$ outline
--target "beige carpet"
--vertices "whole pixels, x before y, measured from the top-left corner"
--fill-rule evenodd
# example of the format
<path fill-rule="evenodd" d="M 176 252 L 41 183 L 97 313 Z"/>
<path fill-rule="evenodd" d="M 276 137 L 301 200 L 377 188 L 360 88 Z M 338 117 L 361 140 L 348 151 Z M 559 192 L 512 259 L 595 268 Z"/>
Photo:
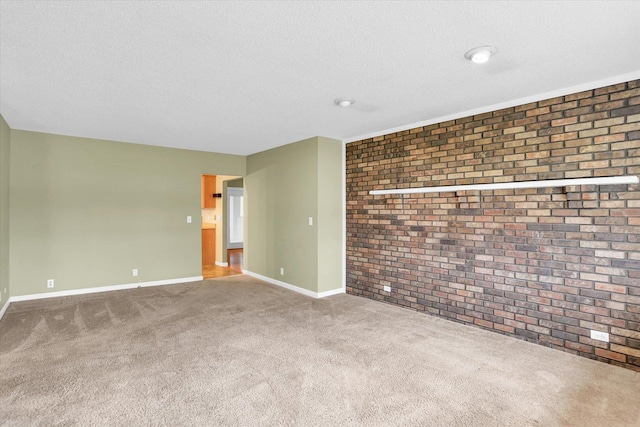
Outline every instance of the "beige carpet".
<path fill-rule="evenodd" d="M 12 304 L 0 323 L 0 424 L 5 425 L 271 425 L 324 426 L 362 425 L 481 426 L 637 426 L 640 419 L 640 374 L 503 336 L 357 297 L 342 294 L 318 301 L 241 275 L 200 282 Z"/>

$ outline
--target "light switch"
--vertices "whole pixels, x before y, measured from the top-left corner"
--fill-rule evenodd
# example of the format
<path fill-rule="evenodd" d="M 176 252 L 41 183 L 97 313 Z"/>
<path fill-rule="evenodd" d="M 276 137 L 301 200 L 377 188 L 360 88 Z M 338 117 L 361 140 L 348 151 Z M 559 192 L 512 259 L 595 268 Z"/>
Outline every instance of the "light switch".
<path fill-rule="evenodd" d="M 192 223 L 192 216 L 187 216 L 187 223 Z"/>
<path fill-rule="evenodd" d="M 313 217 L 309 217 L 308 219 L 308 223 L 311 227 L 313 224 Z"/>

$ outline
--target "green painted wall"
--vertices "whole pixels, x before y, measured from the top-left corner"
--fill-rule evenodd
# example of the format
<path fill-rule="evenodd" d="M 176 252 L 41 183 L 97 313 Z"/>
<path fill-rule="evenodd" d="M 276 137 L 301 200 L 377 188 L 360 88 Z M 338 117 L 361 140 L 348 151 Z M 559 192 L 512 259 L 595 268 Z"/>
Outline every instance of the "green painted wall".
<path fill-rule="evenodd" d="M 245 269 L 316 293 L 342 288 L 342 193 L 343 145 L 339 141 L 317 137 L 245 157 L 174 149 L 13 130 L 1 119 L 1 143 L 0 183 L 2 191 L 0 202 L 2 242 L 0 249 L 2 304 L 11 295 L 15 296 L 131 283 L 201 276 L 200 177 L 202 173 L 245 176 Z M 46 288 L 46 279 L 56 279 L 54 289 Z M 308 217 L 314 217 L 314 226 L 308 226 Z M 194 217 L 191 225 L 186 222 L 186 215 Z M 132 268 L 140 270 L 137 277 L 132 276 Z"/>
<path fill-rule="evenodd" d="M 226 180 L 228 187 L 237 188 L 242 188 L 244 185 L 244 179 L 242 178 L 236 178 L 238 179 Z"/>
<path fill-rule="evenodd" d="M 23 131 L 11 130 L 10 240 L 11 244 L 10 279 L 13 296 L 38 293 L 197 276 L 201 276 L 200 182 L 202 174 L 245 175 L 245 157 L 63 136 Z M 55 279 L 55 288 L 47 290 L 46 279 Z M 132 277 L 132 268 L 139 269 L 139 277 Z M 192 215 L 193 222 L 188 225 L 185 218 Z"/>
<path fill-rule="evenodd" d="M 308 217 L 317 217 L 317 138 L 312 138 L 255 154 L 247 157 L 247 174 L 245 178 L 245 207 L 247 211 L 244 256 L 245 269 L 255 273 L 288 283 L 315 292 L 317 288 L 317 238 L 316 227 L 308 225 Z M 280 268 L 284 268 L 285 274 L 280 276 Z"/>
<path fill-rule="evenodd" d="M 342 143 L 339 141 L 315 137 L 252 155 L 247 158 L 247 174 L 245 178 L 245 208 L 248 213 L 245 224 L 245 241 L 244 258 L 246 270 L 314 292 L 321 292 L 342 287 L 342 167 Z M 313 217 L 314 224 L 309 226 L 308 217 Z M 285 275 L 280 275 L 280 268 L 284 268 Z M 324 262 L 335 262 L 325 266 Z"/>
<path fill-rule="evenodd" d="M 4 306 L 11 294 L 9 278 L 9 200 L 10 191 L 9 187 L 10 171 L 10 140 L 11 130 L 4 119 L 0 114 L 0 309 Z"/>
<path fill-rule="evenodd" d="M 340 141 L 326 138 L 318 137 L 318 211 L 317 216 L 318 244 L 318 293 L 342 287 L 343 281 L 343 249 L 344 245 L 343 238 L 343 173 L 344 169 L 343 156 L 344 144 Z"/>

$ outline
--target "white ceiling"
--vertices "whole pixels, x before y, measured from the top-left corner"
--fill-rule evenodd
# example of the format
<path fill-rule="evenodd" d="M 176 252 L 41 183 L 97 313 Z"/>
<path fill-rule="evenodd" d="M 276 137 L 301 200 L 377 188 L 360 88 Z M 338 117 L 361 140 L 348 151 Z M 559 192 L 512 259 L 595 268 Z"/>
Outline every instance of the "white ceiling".
<path fill-rule="evenodd" d="M 141 2 L 1 1 L 0 6 L 0 112 L 12 128 L 138 143 L 245 155 L 318 135 L 349 141 L 420 122 L 430 122 L 565 93 L 577 89 L 640 78 L 640 1 L 472 2 Z M 483 44 L 497 45 L 498 53 L 489 63 L 480 66 L 464 59 L 465 51 Z M 345 109 L 332 104 L 337 97 L 353 97 L 357 104 Z"/>

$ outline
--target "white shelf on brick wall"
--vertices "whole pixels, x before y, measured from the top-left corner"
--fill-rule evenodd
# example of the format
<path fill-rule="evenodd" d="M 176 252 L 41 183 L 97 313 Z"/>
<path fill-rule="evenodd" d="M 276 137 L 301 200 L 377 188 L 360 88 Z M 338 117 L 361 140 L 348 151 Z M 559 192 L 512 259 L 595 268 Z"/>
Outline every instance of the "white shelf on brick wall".
<path fill-rule="evenodd" d="M 616 177 L 581 178 L 552 180 L 526 181 L 501 183 L 460 185 L 433 187 L 424 187 L 393 189 L 373 190 L 368 193 L 371 195 L 406 194 L 432 193 L 445 192 L 468 191 L 480 191 L 514 189 L 541 188 L 592 185 L 636 184 L 640 183 L 640 179 L 636 176 L 620 176 Z"/>

